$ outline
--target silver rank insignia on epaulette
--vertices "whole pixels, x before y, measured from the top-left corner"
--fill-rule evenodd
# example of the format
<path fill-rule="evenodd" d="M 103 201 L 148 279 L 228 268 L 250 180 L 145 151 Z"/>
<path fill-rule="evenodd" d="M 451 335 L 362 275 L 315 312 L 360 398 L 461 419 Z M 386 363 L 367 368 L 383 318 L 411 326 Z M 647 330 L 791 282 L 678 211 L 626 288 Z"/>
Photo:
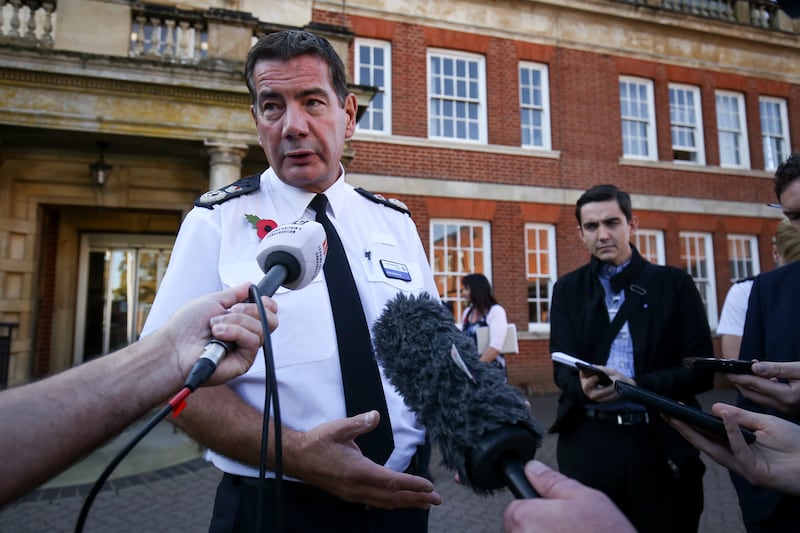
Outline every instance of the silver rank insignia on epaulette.
<path fill-rule="evenodd" d="M 398 199 L 394 198 L 386 198 L 380 194 L 370 192 L 362 188 L 356 188 L 355 190 L 364 197 L 372 201 L 386 206 L 401 212 L 410 216 L 410 211 L 406 204 Z"/>
<path fill-rule="evenodd" d="M 220 204 L 232 198 L 253 192 L 258 190 L 260 185 L 260 175 L 254 175 L 239 179 L 233 183 L 219 189 L 209 191 L 200 196 L 194 203 L 195 206 L 211 209 L 216 205 Z"/>

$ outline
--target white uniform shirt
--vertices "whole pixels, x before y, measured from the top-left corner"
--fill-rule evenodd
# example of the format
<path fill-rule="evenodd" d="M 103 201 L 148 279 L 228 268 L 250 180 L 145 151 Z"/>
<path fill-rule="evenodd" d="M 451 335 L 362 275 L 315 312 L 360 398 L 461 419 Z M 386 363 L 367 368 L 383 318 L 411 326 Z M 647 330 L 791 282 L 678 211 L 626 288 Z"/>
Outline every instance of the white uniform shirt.
<path fill-rule="evenodd" d="M 744 328 L 749 297 L 753 284 L 753 279 L 748 279 L 735 283 L 731 286 L 726 296 L 717 328 L 716 333 L 720 335 L 731 335 L 742 336 Z"/>
<path fill-rule="evenodd" d="M 260 242 L 256 230 L 245 217 L 247 213 L 285 225 L 299 219 L 314 219 L 315 213 L 306 207 L 315 195 L 285 184 L 269 169 L 262 174 L 259 191 L 233 198 L 211 209 L 196 207 L 189 212 L 180 229 L 168 268 L 142 333 L 153 332 L 178 308 L 194 298 L 248 281 L 256 283 L 264 276 L 256 262 Z M 346 417 L 334 324 L 324 274 L 320 273 L 309 285 L 299 290 L 278 289 L 274 297 L 278 305 L 279 327 L 271 334 L 283 425 L 298 431 L 307 431 L 325 422 Z M 436 287 L 416 226 L 408 215 L 365 198 L 344 181 L 344 175 L 325 192 L 329 202 L 329 216 L 341 237 L 370 327 L 380 315 L 386 303 L 398 293 L 416 294 L 427 292 L 438 298 Z M 405 471 L 418 446 L 424 442 L 425 431 L 380 369 L 394 436 L 395 449 L 385 466 L 397 471 Z M 260 351 L 249 372 L 227 383 L 249 404 L 263 411 L 265 372 L 263 356 Z M 258 469 L 209 451 L 209 459 L 224 472 L 253 477 L 258 477 Z M 411 281 L 388 278 L 381 265 L 382 260 L 407 266 Z"/>

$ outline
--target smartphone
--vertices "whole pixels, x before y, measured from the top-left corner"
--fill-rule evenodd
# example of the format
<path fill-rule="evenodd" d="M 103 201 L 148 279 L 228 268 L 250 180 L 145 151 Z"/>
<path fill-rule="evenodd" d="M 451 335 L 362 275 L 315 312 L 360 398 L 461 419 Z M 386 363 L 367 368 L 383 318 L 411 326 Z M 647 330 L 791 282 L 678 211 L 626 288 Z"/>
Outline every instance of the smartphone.
<path fill-rule="evenodd" d="M 613 382 L 609 376 L 601 369 L 593 365 L 585 363 L 581 361 L 575 361 L 575 365 L 578 369 L 586 374 L 599 377 L 598 383 L 603 386 L 610 386 Z"/>
<path fill-rule="evenodd" d="M 752 367 L 753 361 L 749 360 L 726 359 L 711 357 L 688 357 L 683 360 L 685 366 L 692 368 L 704 370 L 710 370 L 716 372 L 738 374 L 753 374 Z"/>
<path fill-rule="evenodd" d="M 615 390 L 623 397 L 636 402 L 685 422 L 721 441 L 727 443 L 727 434 L 721 419 L 703 411 L 622 381 L 615 381 Z M 740 428 L 745 440 L 749 445 L 756 441 L 756 436 L 750 429 Z"/>

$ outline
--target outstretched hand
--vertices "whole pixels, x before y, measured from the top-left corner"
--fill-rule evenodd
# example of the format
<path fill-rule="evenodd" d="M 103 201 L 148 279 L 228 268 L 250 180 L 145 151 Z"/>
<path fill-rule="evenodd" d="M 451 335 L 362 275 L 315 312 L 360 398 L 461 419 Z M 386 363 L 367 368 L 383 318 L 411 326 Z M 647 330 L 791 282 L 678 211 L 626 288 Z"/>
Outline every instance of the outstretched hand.
<path fill-rule="evenodd" d="M 786 420 L 766 414 L 756 413 L 723 403 L 717 403 L 712 406 L 712 412 L 723 420 L 728 438 L 728 443 L 721 443 L 711 439 L 685 423 L 668 417 L 669 423 L 693 445 L 727 468 L 740 474 L 753 484 L 770 487 L 780 491 L 800 496 L 800 426 Z M 745 427 L 754 431 L 756 435 L 756 442 L 748 445 L 741 434 L 740 427 Z"/>
<path fill-rule="evenodd" d="M 247 303 L 249 292 L 249 283 L 244 283 L 235 287 L 201 297 L 181 307 L 156 334 L 163 334 L 172 347 L 172 353 L 176 354 L 175 361 L 182 376 L 187 376 L 193 365 L 202 354 L 205 346 L 212 337 L 235 343 L 234 350 L 223 359 L 214 373 L 204 385 L 218 385 L 247 371 L 250 367 L 263 341 L 262 327 L 256 305 Z M 267 312 L 268 325 L 272 331 L 277 327 L 278 321 L 276 314 L 277 305 L 271 298 L 261 297 Z"/>
<path fill-rule="evenodd" d="M 726 375 L 742 395 L 763 407 L 774 409 L 793 417 L 800 415 L 800 362 L 776 362 L 758 361 L 753 363 L 752 368 L 755 375 L 734 374 Z"/>
<path fill-rule="evenodd" d="M 539 461 L 533 460 L 525 464 L 525 475 L 541 497 L 534 499 L 517 499 L 508 504 L 504 513 L 504 523 L 505 531 L 511 533 L 572 533 L 576 532 L 587 533 L 635 533 L 635 530 L 628 520 L 606 495 L 599 491 L 588 487 L 551 469 Z"/>
<path fill-rule="evenodd" d="M 376 428 L 379 421 L 378 411 L 371 411 L 357 416 L 324 423 L 305 433 L 297 433 L 302 443 L 291 452 L 296 455 L 291 462 L 298 467 L 291 475 L 350 502 L 361 503 L 378 508 L 390 509 L 409 508 L 429 509 L 431 505 L 440 505 L 441 498 L 430 481 L 422 477 L 397 472 L 376 464 L 362 454 L 354 440 L 358 436 Z"/>

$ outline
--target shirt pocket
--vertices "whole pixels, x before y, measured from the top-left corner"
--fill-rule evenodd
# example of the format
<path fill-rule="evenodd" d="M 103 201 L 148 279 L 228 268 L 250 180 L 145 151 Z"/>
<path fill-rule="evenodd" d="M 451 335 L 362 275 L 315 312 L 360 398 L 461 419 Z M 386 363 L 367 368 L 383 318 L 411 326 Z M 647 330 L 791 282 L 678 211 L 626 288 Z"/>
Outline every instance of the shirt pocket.
<path fill-rule="evenodd" d="M 413 245 L 405 246 L 392 235 L 383 233 L 374 233 L 369 236 L 368 243 L 361 258 L 362 267 L 368 280 L 375 290 L 379 291 L 416 293 L 424 288 L 423 270 L 418 263 L 416 255 L 408 250 L 414 249 Z"/>
<path fill-rule="evenodd" d="M 270 337 L 274 355 L 275 367 L 279 368 L 324 361 L 334 356 L 337 350 L 335 328 L 332 317 L 328 311 L 321 308 L 319 303 L 328 301 L 327 287 L 321 272 L 310 284 L 299 290 L 293 290 L 280 287 L 273 298 L 277 301 L 279 325 Z"/>
<path fill-rule="evenodd" d="M 321 270 L 312 282 L 302 289 L 294 290 L 279 287 L 272 297 L 278 304 L 278 326 L 270 335 L 275 368 L 326 360 L 335 355 L 336 343 L 334 324 L 328 313 L 320 311 L 319 303 L 328 300 L 326 285 Z M 255 260 L 223 264 L 219 269 L 221 281 L 226 287 L 234 286 L 246 281 L 257 285 L 265 275 Z M 257 373 L 259 369 L 263 372 L 262 357 L 259 353 L 258 360 L 253 365 L 251 373 Z"/>

